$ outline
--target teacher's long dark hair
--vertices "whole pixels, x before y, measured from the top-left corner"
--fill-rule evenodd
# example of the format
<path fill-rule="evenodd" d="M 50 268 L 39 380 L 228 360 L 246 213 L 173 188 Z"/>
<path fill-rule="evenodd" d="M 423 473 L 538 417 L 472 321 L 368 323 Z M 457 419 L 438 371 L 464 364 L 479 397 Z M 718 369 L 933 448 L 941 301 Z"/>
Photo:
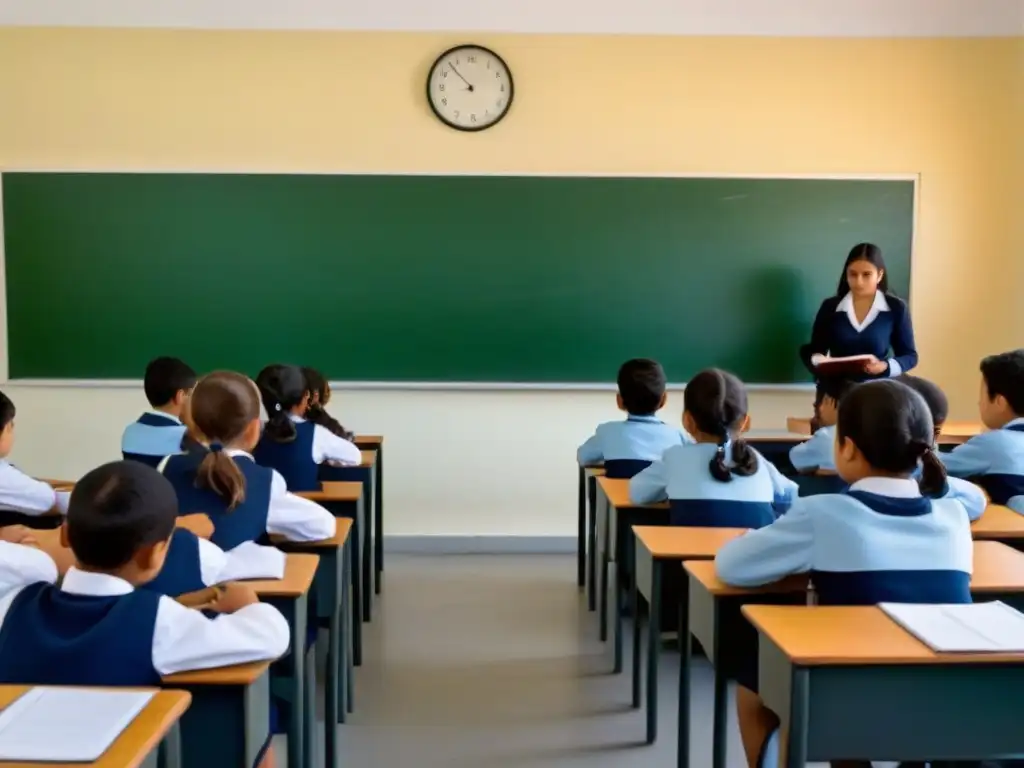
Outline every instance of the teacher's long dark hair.
<path fill-rule="evenodd" d="M 890 293 L 888 282 L 888 273 L 881 249 L 873 243 L 860 243 L 853 247 L 847 257 L 839 278 L 836 294 L 837 298 L 843 298 L 850 292 L 849 277 L 848 273 L 851 265 L 857 262 L 862 261 L 872 265 L 882 276 L 876 288 L 885 294 L 894 295 Z"/>

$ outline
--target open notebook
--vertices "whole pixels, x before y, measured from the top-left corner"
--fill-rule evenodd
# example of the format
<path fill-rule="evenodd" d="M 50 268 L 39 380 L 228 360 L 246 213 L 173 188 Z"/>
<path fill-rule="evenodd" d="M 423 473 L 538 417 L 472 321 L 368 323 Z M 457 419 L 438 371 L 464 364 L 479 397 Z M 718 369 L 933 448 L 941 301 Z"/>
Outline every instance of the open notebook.
<path fill-rule="evenodd" d="M 274 547 L 258 545 L 254 542 L 244 542 L 228 552 L 226 562 L 217 576 L 218 583 L 251 579 L 283 579 L 286 560 L 285 553 Z"/>
<path fill-rule="evenodd" d="M 936 652 L 945 653 L 996 652 L 1024 652 L 1024 614 L 999 601 L 981 603 L 949 605 L 930 605 L 883 603 L 879 606 L 894 620 Z"/>
<path fill-rule="evenodd" d="M 152 699 L 154 692 L 129 691 L 105 689 L 35 687 L 6 707 L 0 714 L 0 761 L 91 762 L 99 758 Z"/>

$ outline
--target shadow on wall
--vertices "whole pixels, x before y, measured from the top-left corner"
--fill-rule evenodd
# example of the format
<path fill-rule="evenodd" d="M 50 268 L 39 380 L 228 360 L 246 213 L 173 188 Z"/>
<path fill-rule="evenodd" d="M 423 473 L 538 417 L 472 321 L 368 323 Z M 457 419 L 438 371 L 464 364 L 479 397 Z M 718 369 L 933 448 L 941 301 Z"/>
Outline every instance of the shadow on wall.
<path fill-rule="evenodd" d="M 739 374 L 748 384 L 765 383 L 788 383 L 810 381 L 810 376 L 800 360 L 800 347 L 809 341 L 814 309 L 808 307 L 800 271 L 790 268 L 767 267 L 748 274 L 743 284 L 739 298 L 746 317 L 759 320 L 746 329 L 743 343 L 722 359 L 722 367 Z"/>

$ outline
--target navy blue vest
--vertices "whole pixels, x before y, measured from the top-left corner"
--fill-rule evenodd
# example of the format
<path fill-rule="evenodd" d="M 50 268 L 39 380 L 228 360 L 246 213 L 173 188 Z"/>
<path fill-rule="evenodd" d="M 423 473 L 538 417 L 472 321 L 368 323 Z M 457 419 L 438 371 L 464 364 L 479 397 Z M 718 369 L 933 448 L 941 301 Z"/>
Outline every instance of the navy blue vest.
<path fill-rule="evenodd" d="M 142 588 L 172 597 L 176 597 L 203 589 L 207 586 L 202 579 L 198 536 L 182 528 L 176 528 L 171 538 L 163 567 L 155 579 L 142 586 Z"/>
<path fill-rule="evenodd" d="M 179 514 L 203 513 L 209 516 L 214 526 L 214 532 L 210 539 L 216 545 L 227 551 L 246 541 L 265 542 L 266 538 L 267 519 L 270 505 L 273 470 L 258 465 L 251 459 L 245 456 L 232 457 L 246 479 L 245 500 L 232 510 L 227 510 L 228 502 L 212 490 L 196 487 L 197 469 L 203 458 L 204 454 L 184 454 L 170 457 L 164 468 L 164 474 L 175 489 L 179 504 Z"/>
<path fill-rule="evenodd" d="M 157 612 L 161 595 L 141 589 L 125 595 L 108 597 L 75 595 L 62 592 L 58 587 L 37 582 L 25 588 L 15 597 L 0 630 L 0 683 L 100 686 L 159 686 L 162 678 L 153 665 L 152 651 Z"/>
<path fill-rule="evenodd" d="M 1006 474 L 984 474 L 970 479 L 985 490 L 994 504 L 1005 505 L 1012 497 L 1024 495 L 1024 475 Z M 1024 432 L 1024 424 L 1017 424 L 1003 428 L 1009 431 Z"/>
<path fill-rule="evenodd" d="M 614 459 L 604 461 L 605 474 L 608 478 L 615 479 L 630 479 L 651 465 L 651 461 L 636 459 Z"/>
<path fill-rule="evenodd" d="M 321 486 L 318 475 L 319 466 L 313 459 L 313 442 L 316 425 L 309 421 L 294 423 L 296 430 L 296 439 L 286 443 L 276 442 L 265 434 L 261 438 L 253 453 L 256 462 L 262 466 L 274 469 L 284 477 L 289 491 L 296 492 L 320 490 Z"/>
<path fill-rule="evenodd" d="M 712 499 L 671 499 L 670 504 L 670 524 L 674 526 L 709 527 L 762 528 L 775 521 L 776 516 L 772 503 L 764 502 Z"/>
<path fill-rule="evenodd" d="M 970 574 L 952 569 L 928 569 L 924 570 L 885 570 L 836 572 L 815 570 L 811 572 L 811 579 L 821 605 L 874 605 L 883 602 L 935 604 L 954 604 L 971 603 Z M 926 497 L 910 499 L 898 499 L 862 491 L 847 491 L 847 493 L 879 514 L 906 517 L 931 514 L 931 500 Z"/>

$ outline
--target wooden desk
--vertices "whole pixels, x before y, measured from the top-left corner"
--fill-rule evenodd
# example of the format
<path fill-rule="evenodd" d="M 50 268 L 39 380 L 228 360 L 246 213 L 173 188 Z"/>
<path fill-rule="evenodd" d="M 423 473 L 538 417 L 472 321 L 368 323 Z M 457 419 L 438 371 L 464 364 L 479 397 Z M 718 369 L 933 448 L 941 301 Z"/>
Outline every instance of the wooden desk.
<path fill-rule="evenodd" d="M 352 521 L 351 536 L 346 557 L 351 571 L 352 599 L 351 603 L 352 619 L 351 623 L 354 660 L 355 666 L 362 666 L 362 624 L 365 614 L 365 603 L 369 598 L 365 593 L 369 587 L 362 577 L 366 571 L 362 564 L 364 556 L 368 551 L 371 540 L 367 532 L 364 487 L 363 481 L 327 481 L 322 483 L 320 491 L 303 492 L 298 494 L 321 504 L 339 519 L 348 519 Z M 332 473 L 342 468 L 331 468 Z M 344 468 L 350 470 L 359 468 Z"/>
<path fill-rule="evenodd" d="M 374 537 L 372 522 L 376 494 L 376 451 L 361 451 L 362 463 L 358 466 L 346 466 L 320 465 L 320 479 L 325 490 L 333 486 L 336 482 L 353 483 L 360 483 L 362 487 L 362 498 L 360 502 L 363 506 L 362 514 L 359 515 L 359 538 L 360 544 L 359 565 L 361 573 L 356 605 L 362 607 L 362 621 L 369 623 L 372 618 L 372 599 L 373 593 L 371 586 L 375 569 L 373 562 L 375 555 Z"/>
<path fill-rule="evenodd" d="M 971 524 L 973 538 L 977 540 L 992 540 L 1002 542 L 1019 549 L 1024 547 L 1024 516 L 1017 513 L 1004 506 L 989 504 L 980 518 Z"/>
<path fill-rule="evenodd" d="M 166 690 L 156 690 L 153 698 L 103 754 L 99 759 L 90 763 L 53 763 L 0 761 L 0 768 L 39 768 L 44 765 L 48 768 L 156 768 L 159 759 L 162 768 L 182 768 L 178 721 L 190 705 L 191 697 L 186 691 Z M 5 708 L 30 690 L 34 686 L 18 685 L 2 685 L 0 689 L 0 709 Z M 60 737 L 60 724 L 54 726 L 54 737 Z"/>
<path fill-rule="evenodd" d="M 1024 706 L 1024 654 L 936 654 L 875 607 L 810 607 L 747 605 L 741 611 L 759 632 L 759 692 L 766 705 L 780 716 L 784 747 L 779 764 L 791 768 L 802 768 L 807 763 L 834 759 L 891 760 L 945 760 L 994 758 L 1024 753 L 1024 733 L 1018 716 Z"/>
<path fill-rule="evenodd" d="M 181 761 L 184 766 L 199 765 L 252 766 L 269 737 L 270 715 L 270 698 L 269 661 L 264 661 L 205 670 L 185 672 L 163 677 L 162 682 L 165 687 L 185 689 L 192 695 L 192 704 L 181 718 Z"/>
<path fill-rule="evenodd" d="M 349 610 L 351 570 L 346 561 L 351 557 L 353 521 L 347 518 L 338 518 L 335 536 L 321 541 L 300 543 L 285 541 L 272 536 L 272 541 L 284 550 L 291 552 L 315 552 L 320 558 L 313 584 L 318 625 L 327 627 L 326 639 L 325 722 L 325 748 L 327 768 L 334 768 L 340 764 L 337 729 L 330 724 L 345 722 L 347 713 L 353 709 L 353 689 L 354 627 L 358 626 L 358 610 Z M 316 687 L 313 664 L 307 663 L 305 667 L 305 710 L 315 714 Z M 307 729 L 304 742 L 310 746 L 306 754 L 312 758 L 316 729 L 316 716 L 304 718 Z M 317 765 L 314 758 L 309 764 Z"/>
<path fill-rule="evenodd" d="M 384 566 L 384 558 L 383 535 L 384 530 L 383 515 L 383 477 L 384 437 L 379 435 L 357 435 L 354 440 L 355 444 L 362 450 L 376 450 L 375 470 L 376 484 L 376 492 L 374 498 L 374 541 L 375 556 L 374 561 L 375 566 L 374 589 L 376 594 L 380 593 L 382 586 L 382 574 Z"/>
<path fill-rule="evenodd" d="M 637 526 L 632 529 L 634 536 L 634 573 L 631 604 L 633 620 L 632 675 L 632 703 L 635 708 L 640 706 L 641 691 L 640 664 L 641 633 L 639 615 L 640 596 L 644 597 L 648 604 L 647 655 L 647 699 L 646 742 L 651 745 L 657 737 L 658 669 L 660 645 L 662 596 L 666 574 L 666 565 L 692 559 L 712 559 L 722 545 L 744 533 L 746 529 L 701 527 L 648 527 Z M 690 634 L 687 627 L 681 625 L 679 636 L 680 646 L 689 646 Z M 678 589 L 679 576 L 674 572 L 677 591 L 682 601 L 680 612 L 686 612 L 686 589 Z M 622 624 L 621 612 L 617 612 L 615 619 L 618 626 Z M 621 629 L 616 629 L 616 638 L 621 637 Z"/>
<path fill-rule="evenodd" d="M 976 422 L 966 421 L 946 421 L 943 426 L 937 442 L 941 445 L 959 445 L 984 431 L 984 426 Z M 787 417 L 787 430 L 795 434 L 804 435 L 811 435 L 811 418 Z"/>
<path fill-rule="evenodd" d="M 749 589 L 727 585 L 717 577 L 713 561 L 690 561 L 683 564 L 689 583 L 689 629 L 701 643 L 714 667 L 713 768 L 723 768 L 726 764 L 727 684 L 745 658 L 758 653 L 757 633 L 742 616 L 743 606 L 751 604 L 798 605 L 807 603 L 807 575 L 795 575 L 762 587 Z M 974 570 L 971 582 L 971 593 L 979 600 L 1000 599 L 1019 609 L 1024 603 L 1024 553 L 995 541 L 976 541 L 973 545 Z M 680 752 L 677 765 L 688 766 L 689 726 L 688 721 L 689 683 L 689 655 L 684 655 L 680 662 Z"/>
<path fill-rule="evenodd" d="M 307 630 L 309 619 L 309 594 L 320 559 L 317 554 L 287 553 L 283 579 L 252 580 L 246 582 L 258 594 L 261 599 L 277 608 L 288 622 L 292 641 L 292 654 L 279 662 L 289 681 L 289 715 L 287 747 L 288 753 L 288 765 L 306 766 L 314 764 L 311 758 L 307 760 L 307 755 L 312 756 L 313 743 L 306 743 L 306 717 L 316 718 L 315 709 L 307 710 L 305 705 L 310 694 L 305 691 L 307 676 L 306 666 L 315 663 L 314 655 L 306 648 Z"/>
<path fill-rule="evenodd" d="M 628 564 L 623 561 L 632 555 L 631 526 L 636 524 L 645 525 L 668 524 L 668 501 L 647 505 L 634 505 L 629 499 L 629 480 L 597 476 L 596 481 L 598 491 L 596 498 L 597 503 L 596 526 L 597 549 L 600 560 L 600 577 L 599 592 L 600 596 L 599 631 L 601 641 L 607 640 L 609 611 L 608 600 L 609 571 L 613 562 L 617 565 L 614 575 L 615 595 L 615 611 L 621 612 L 621 592 L 618 581 L 618 568 L 623 567 L 628 571 Z M 621 622 L 616 622 L 613 628 L 620 632 L 615 638 L 614 671 L 618 674 L 622 669 L 622 651 Z"/>
<path fill-rule="evenodd" d="M 596 590 L 595 586 L 596 566 L 596 525 L 595 516 L 596 494 L 596 477 L 604 474 L 603 465 L 578 465 L 578 537 L 577 546 L 578 586 L 582 588 L 586 585 L 588 592 L 588 609 L 593 612 L 596 607 Z"/>

